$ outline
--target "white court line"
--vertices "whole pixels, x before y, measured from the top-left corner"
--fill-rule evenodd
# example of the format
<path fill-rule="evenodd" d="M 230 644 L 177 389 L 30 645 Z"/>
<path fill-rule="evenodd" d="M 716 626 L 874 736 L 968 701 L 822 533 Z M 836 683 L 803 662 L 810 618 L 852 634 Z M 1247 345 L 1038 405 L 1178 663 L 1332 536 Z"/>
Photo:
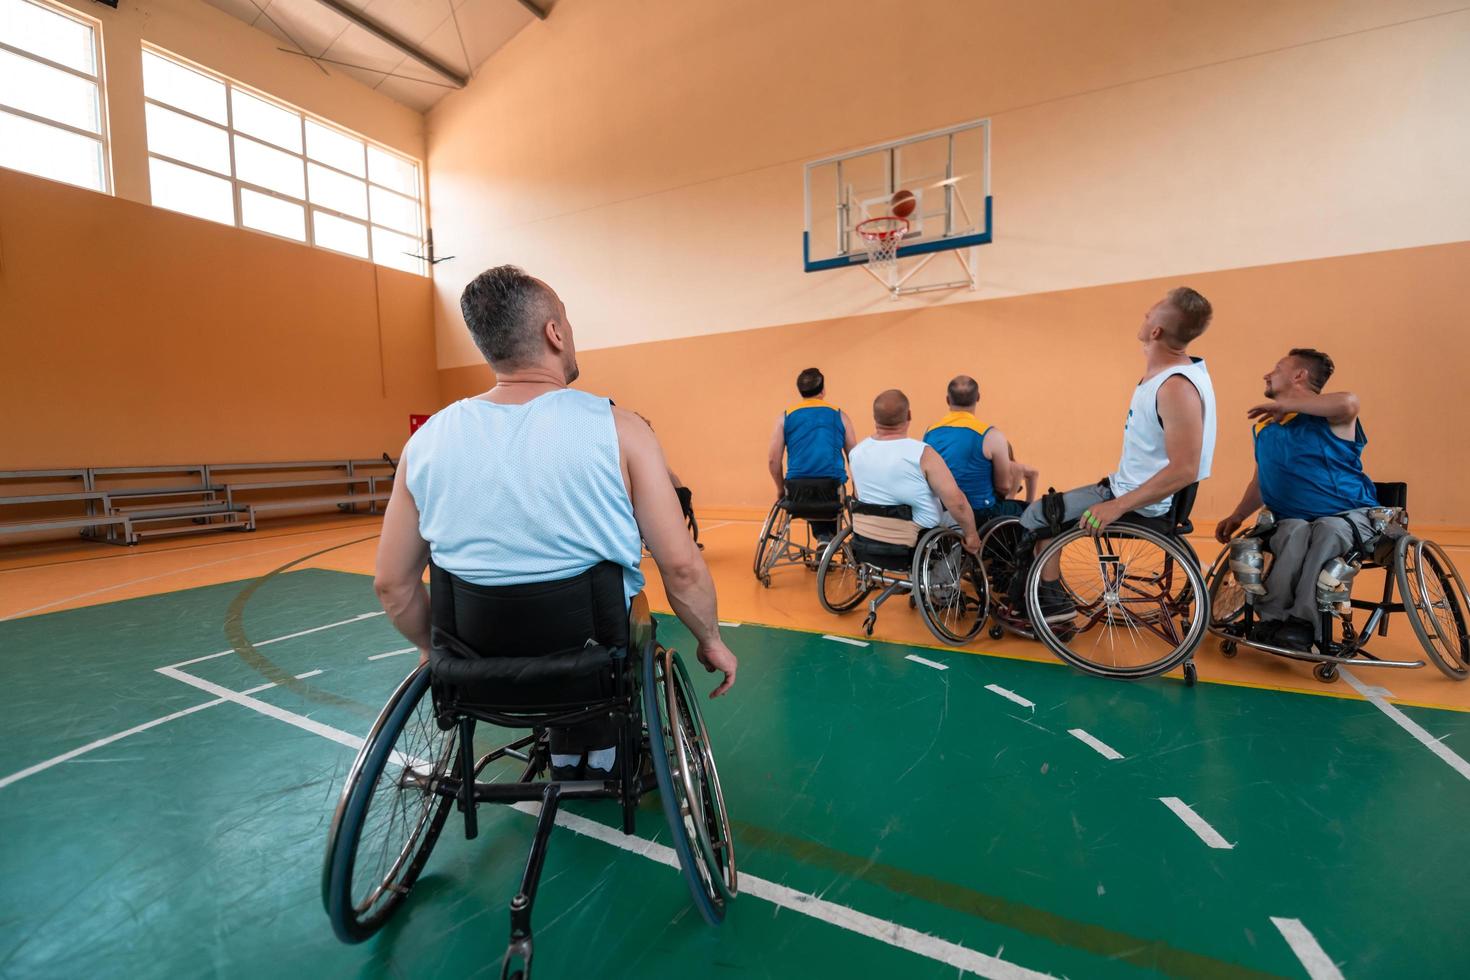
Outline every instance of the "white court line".
<path fill-rule="evenodd" d="M 729 525 L 736 522 L 726 520 L 707 525 L 701 525 L 699 529 L 703 532 Z"/>
<path fill-rule="evenodd" d="M 366 658 L 369 661 L 374 661 L 401 655 L 418 652 L 418 647 L 410 647 L 386 652 L 370 656 Z"/>
<path fill-rule="evenodd" d="M 1300 920 L 1288 918 L 1271 917 L 1271 922 L 1276 926 L 1306 970 L 1311 980 L 1343 980 L 1343 974 Z"/>
<path fill-rule="evenodd" d="M 741 623 L 737 622 L 718 621 L 718 625 L 723 628 L 737 628 L 741 626 Z"/>
<path fill-rule="evenodd" d="M 822 638 L 832 641 L 862 647 L 870 646 L 868 642 L 854 639 L 846 637 L 828 634 L 823 634 Z"/>
<path fill-rule="evenodd" d="M 1431 735 L 1394 705 L 1385 700 L 1378 692 L 1381 688 L 1376 689 L 1365 685 L 1346 668 L 1340 668 L 1340 673 L 1356 691 L 1463 777 L 1470 780 L 1470 763 Z"/>
<path fill-rule="evenodd" d="M 886 920 L 747 874 L 740 877 L 742 892 L 846 930 L 981 976 L 998 980 L 1050 980 L 1050 976 Z M 158 668 L 158 672 L 294 726 L 354 749 L 360 748 L 364 740 L 345 732 L 170 668 Z M 567 811 L 559 811 L 555 823 L 576 833 L 593 838 L 673 868 L 678 868 L 677 858 L 670 847 L 623 833 Z M 519 803 L 513 807 L 533 815 L 539 814 L 539 804 Z"/>
<path fill-rule="evenodd" d="M 1202 818 L 1187 804 L 1177 797 L 1158 798 L 1185 823 L 1209 847 L 1217 849 L 1233 849 L 1235 845 L 1227 841 L 1209 824 Z"/>
<path fill-rule="evenodd" d="M 1035 703 L 1009 690 L 994 684 L 987 684 L 986 689 L 1003 697 L 1021 706 L 1030 708 L 1034 710 Z"/>
<path fill-rule="evenodd" d="M 948 665 L 929 660 L 920 656 L 909 654 L 904 659 L 911 661 L 939 670 L 945 670 L 949 669 Z"/>
<path fill-rule="evenodd" d="M 1125 758 L 1122 754 L 1093 736 L 1084 730 L 1079 728 L 1069 730 L 1069 734 L 1076 738 L 1110 760 L 1119 760 Z"/>
<path fill-rule="evenodd" d="M 322 668 L 295 675 L 295 680 L 303 680 L 317 676 L 325 672 Z"/>
<path fill-rule="evenodd" d="M 67 761 L 130 736 L 202 710 L 226 703 L 226 699 L 221 697 L 161 717 L 94 741 L 0 779 L 1 788 Z M 271 682 L 242 692 L 247 695 L 261 692 L 277 685 Z"/>
<path fill-rule="evenodd" d="M 261 551 L 181 568 L 166 572 L 130 580 L 105 587 L 77 594 L 17 612 L 0 618 L 0 622 L 21 618 L 47 609 L 81 599 L 124 588 L 137 584 L 214 566 L 285 551 L 298 550 L 300 546 L 298 542 L 289 546 Z M 1 571 L 20 571 L 24 569 L 10 569 Z M 361 526 L 351 529 L 355 531 L 361 530 Z"/>
<path fill-rule="evenodd" d="M 252 643 L 253 647 L 258 648 L 291 639 L 385 615 L 382 610 L 374 612 L 362 613 L 352 618 Z M 168 665 L 168 669 L 175 669 L 229 655 L 237 651 L 232 648 L 215 653 Z"/>

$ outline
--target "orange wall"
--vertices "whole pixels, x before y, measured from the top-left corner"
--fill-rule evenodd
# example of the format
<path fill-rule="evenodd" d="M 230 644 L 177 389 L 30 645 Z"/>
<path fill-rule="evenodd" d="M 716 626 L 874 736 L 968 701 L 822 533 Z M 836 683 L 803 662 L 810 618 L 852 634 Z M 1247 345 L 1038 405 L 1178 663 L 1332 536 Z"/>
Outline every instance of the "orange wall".
<path fill-rule="evenodd" d="M 768 507 L 773 491 L 763 462 L 771 430 L 782 408 L 795 400 L 794 377 L 803 368 L 816 364 L 827 374 L 830 399 L 848 409 L 862 437 L 871 432 L 870 399 L 881 389 L 900 386 L 912 398 L 917 433 L 944 411 L 944 386 L 955 373 L 971 373 L 982 383 L 981 415 L 1009 433 L 1023 459 L 1041 468 L 1043 483 L 1066 487 L 1097 479 L 1116 465 L 1127 399 L 1142 365 L 1134 334 L 1144 312 L 1168 287 L 1187 282 L 1212 299 L 1216 320 L 1193 352 L 1208 359 L 1216 388 L 1221 419 L 1214 477 L 1202 487 L 1196 515 L 1212 522 L 1234 507 L 1252 468 L 1247 408 L 1263 399 L 1261 377 L 1290 346 L 1313 346 L 1330 352 L 1339 367 L 1330 387 L 1359 392 L 1369 441 L 1365 466 L 1376 479 L 1409 481 L 1411 514 L 1417 524 L 1470 524 L 1470 462 L 1464 454 L 1470 412 L 1461 396 L 1470 346 L 1464 310 L 1470 309 L 1470 242 L 1249 268 L 783 326 L 581 352 L 579 387 L 613 397 L 651 418 L 672 465 L 693 488 L 702 507 Z M 440 394 L 446 402 L 482 390 L 492 382 L 488 366 L 440 370 Z M 592 312 L 571 308 L 571 323 Z"/>
<path fill-rule="evenodd" d="M 377 455 L 398 450 L 407 437 L 407 414 L 437 408 L 430 280 L 312 248 L 0 169 L 0 469 Z"/>

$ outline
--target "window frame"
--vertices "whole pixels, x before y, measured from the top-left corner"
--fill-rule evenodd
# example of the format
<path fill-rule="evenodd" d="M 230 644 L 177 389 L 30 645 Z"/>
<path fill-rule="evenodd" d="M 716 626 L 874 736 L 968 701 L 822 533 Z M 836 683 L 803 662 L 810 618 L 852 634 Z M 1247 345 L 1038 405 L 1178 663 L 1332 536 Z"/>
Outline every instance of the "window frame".
<path fill-rule="evenodd" d="M 48 0 L 21 0 L 83 25 L 91 31 L 96 72 L 92 75 L 0 40 L 0 50 L 89 82 L 96 86 L 98 95 L 98 132 L 93 132 L 1 102 L 0 110 L 11 115 L 100 143 L 102 188 L 93 188 L 75 184 L 69 181 L 58 181 L 80 189 L 114 195 L 114 185 L 103 37 L 103 26 L 100 20 Z M 44 175 L 29 174 L 55 180 Z"/>
<path fill-rule="evenodd" d="M 146 147 L 146 157 L 229 182 L 234 212 L 233 227 L 428 278 L 429 272 L 425 257 L 412 260 L 418 267 L 406 269 L 378 261 L 373 246 L 373 229 L 418 240 L 421 253 L 426 239 L 425 175 L 422 161 L 325 118 L 145 40 L 141 46 L 140 60 L 146 52 L 223 84 L 226 123 L 221 123 L 143 94 L 143 103 L 224 132 L 228 146 L 230 171 L 227 175 Z M 236 139 L 297 158 L 301 164 L 303 197 L 297 198 L 238 176 L 236 156 Z M 301 151 L 290 150 L 236 128 L 233 91 L 237 91 L 297 116 Z M 304 240 L 243 224 L 242 189 L 303 208 Z M 309 165 L 316 165 L 338 176 L 362 183 L 366 217 L 361 217 L 317 203 L 311 196 Z M 362 177 L 309 155 L 306 130 L 307 121 L 364 144 Z M 312 212 L 316 210 L 364 228 L 367 256 L 345 252 L 317 242 Z M 369 146 L 414 166 L 416 176 L 415 199 L 386 186 L 371 181 L 367 153 Z M 417 232 L 407 233 L 386 224 L 375 223 L 372 216 L 371 189 L 375 188 L 412 202 L 417 214 Z"/>

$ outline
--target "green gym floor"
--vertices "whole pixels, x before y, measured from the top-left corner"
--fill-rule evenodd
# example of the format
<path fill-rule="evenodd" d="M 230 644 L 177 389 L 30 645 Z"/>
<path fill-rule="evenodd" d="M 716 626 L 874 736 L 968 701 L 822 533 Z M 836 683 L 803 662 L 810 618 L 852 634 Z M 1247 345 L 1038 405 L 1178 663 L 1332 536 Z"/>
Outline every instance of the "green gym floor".
<path fill-rule="evenodd" d="M 1118 683 L 1082 676 L 1062 666 L 741 624 L 725 632 L 743 665 L 733 694 L 706 707 L 735 829 L 743 892 L 720 929 L 704 926 L 666 852 L 620 835 L 614 804 L 568 805 L 548 859 L 534 919 L 537 977 L 951 977 L 968 972 L 989 976 L 1381 977 L 1463 976 L 1470 956 L 1464 889 L 1470 774 L 1452 763 L 1470 750 L 1470 713 L 1406 706 L 1399 725 L 1375 702 L 1222 684 Z M 455 814 L 406 906 L 375 940 L 350 948 L 333 939 L 320 899 L 320 871 L 329 819 L 356 744 L 413 658 L 377 608 L 368 576 L 313 567 L 0 622 L 5 681 L 0 697 L 0 975 L 7 977 L 431 977 L 497 975 L 533 817 L 485 805 L 478 840 L 465 842 Z M 639 838 L 668 840 L 657 799 L 640 811 Z M 689 634 L 664 616 L 659 638 L 690 655 Z M 1416 727 L 1451 752 L 1435 754 L 1411 734 Z"/>

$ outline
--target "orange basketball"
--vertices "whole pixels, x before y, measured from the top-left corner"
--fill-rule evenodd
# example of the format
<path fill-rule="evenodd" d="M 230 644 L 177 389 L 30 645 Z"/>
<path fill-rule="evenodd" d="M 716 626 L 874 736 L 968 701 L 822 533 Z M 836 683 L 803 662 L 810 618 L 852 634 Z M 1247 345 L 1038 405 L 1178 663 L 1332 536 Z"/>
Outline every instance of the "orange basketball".
<path fill-rule="evenodd" d="M 913 213 L 917 205 L 916 197 L 912 191 L 905 189 L 901 189 L 894 194 L 891 200 L 891 212 L 895 217 L 906 218 Z"/>

